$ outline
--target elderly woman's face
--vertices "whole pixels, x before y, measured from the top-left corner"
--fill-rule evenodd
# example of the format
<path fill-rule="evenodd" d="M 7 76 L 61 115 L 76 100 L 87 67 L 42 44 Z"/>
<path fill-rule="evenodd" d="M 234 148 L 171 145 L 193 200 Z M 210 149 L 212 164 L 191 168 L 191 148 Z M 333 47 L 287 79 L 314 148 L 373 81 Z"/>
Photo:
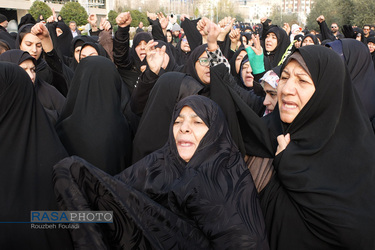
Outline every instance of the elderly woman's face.
<path fill-rule="evenodd" d="M 314 42 L 312 38 L 310 37 L 306 37 L 303 42 L 302 45 L 302 47 L 308 45 L 314 45 Z"/>
<path fill-rule="evenodd" d="M 210 70 L 209 59 L 207 58 L 207 54 L 208 53 L 204 52 L 202 54 L 196 62 L 195 65 L 195 67 L 197 74 L 201 81 L 205 84 L 210 84 Z"/>
<path fill-rule="evenodd" d="M 85 58 L 89 56 L 98 56 L 98 53 L 94 47 L 90 46 L 84 46 L 84 47 L 81 51 L 81 59 Z"/>
<path fill-rule="evenodd" d="M 267 114 L 272 112 L 274 109 L 277 103 L 277 90 L 271 86 L 271 85 L 266 82 L 264 82 L 264 86 L 263 88 L 266 94 L 265 98 L 263 102 L 263 105 L 266 106 L 266 112 Z"/>
<path fill-rule="evenodd" d="M 248 61 L 242 66 L 242 70 L 241 75 L 245 86 L 248 87 L 253 87 L 254 76 L 252 74 L 252 69 L 250 64 Z"/>
<path fill-rule="evenodd" d="M 200 117 L 195 113 L 193 109 L 188 106 L 184 106 L 181 110 L 179 115 L 175 121 L 173 127 L 173 131 L 174 137 L 179 155 L 184 161 L 189 162 L 198 147 L 200 142 L 205 135 L 209 129 Z"/>
<path fill-rule="evenodd" d="M 18 65 L 26 71 L 30 78 L 33 83 L 34 84 L 35 84 L 35 80 L 36 76 L 35 66 L 32 60 L 26 60 L 21 63 Z"/>
<path fill-rule="evenodd" d="M 145 40 L 144 42 L 143 39 L 135 48 L 135 50 L 140 60 L 143 61 L 143 60 L 146 56 L 146 52 L 145 49 L 147 44 Z"/>
<path fill-rule="evenodd" d="M 278 102 L 280 115 L 281 120 L 286 123 L 292 123 L 295 118 L 310 99 L 315 91 L 315 86 L 312 79 L 309 75 L 303 68 L 296 60 L 291 60 L 284 69 L 281 75 L 278 86 L 277 91 Z"/>

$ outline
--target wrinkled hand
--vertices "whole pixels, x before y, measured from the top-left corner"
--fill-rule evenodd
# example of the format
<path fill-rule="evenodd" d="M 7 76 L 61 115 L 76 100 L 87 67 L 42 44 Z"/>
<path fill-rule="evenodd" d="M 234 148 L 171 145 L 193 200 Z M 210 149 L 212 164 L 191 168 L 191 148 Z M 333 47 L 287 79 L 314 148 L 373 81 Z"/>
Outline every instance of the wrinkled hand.
<path fill-rule="evenodd" d="M 220 25 L 221 30 L 220 34 L 218 38 L 219 41 L 224 41 L 226 36 L 231 30 L 236 19 L 229 16 L 230 17 L 226 17 L 219 22 L 219 27 Z"/>
<path fill-rule="evenodd" d="M 284 136 L 285 135 L 280 135 L 277 137 L 278 145 L 276 155 L 278 155 L 280 153 L 287 147 L 291 140 L 290 138 L 290 134 L 289 133 Z"/>
<path fill-rule="evenodd" d="M 212 22 L 211 21 L 208 25 L 208 27 L 207 32 L 208 30 L 207 40 L 208 50 L 213 51 L 217 49 L 218 47 L 217 43 L 218 37 L 220 33 L 221 30 L 219 26 Z"/>
<path fill-rule="evenodd" d="M 102 17 L 101 20 L 99 28 L 102 30 L 109 31 L 112 27 L 110 23 L 107 19 Z"/>
<path fill-rule="evenodd" d="M 316 20 L 318 21 L 316 22 L 323 23 L 321 22 L 325 21 L 325 17 L 322 15 L 320 15 Z"/>
<path fill-rule="evenodd" d="M 31 34 L 32 34 L 36 36 L 41 40 L 47 39 L 51 37 L 50 36 L 48 29 L 46 28 L 45 24 L 42 23 L 38 23 L 34 25 L 31 30 Z"/>
<path fill-rule="evenodd" d="M 130 25 L 132 20 L 131 16 L 129 12 L 123 12 L 125 13 L 120 13 L 116 18 L 116 23 L 117 23 L 119 27 L 123 28 L 128 26 Z"/>
<path fill-rule="evenodd" d="M 211 24 L 211 22 L 207 17 L 203 17 L 198 21 L 197 26 L 197 28 L 201 35 L 204 37 L 208 35 L 208 26 L 210 22 Z"/>
<path fill-rule="evenodd" d="M 97 27 L 97 18 L 96 14 L 90 14 L 87 20 L 91 26 L 92 27 Z"/>
<path fill-rule="evenodd" d="M 152 40 L 150 40 L 147 44 L 145 48 L 146 53 L 146 57 L 147 63 L 151 71 L 155 73 L 155 74 L 159 74 L 159 73 L 164 61 L 164 57 L 166 49 L 166 46 L 164 45 L 160 48 L 155 48 L 155 46 L 159 43 Z"/>
<path fill-rule="evenodd" d="M 162 12 L 161 12 L 157 14 L 157 18 L 159 19 L 159 24 L 160 22 L 161 27 L 163 30 L 166 29 L 169 23 L 169 20 L 168 15 L 166 18 Z"/>

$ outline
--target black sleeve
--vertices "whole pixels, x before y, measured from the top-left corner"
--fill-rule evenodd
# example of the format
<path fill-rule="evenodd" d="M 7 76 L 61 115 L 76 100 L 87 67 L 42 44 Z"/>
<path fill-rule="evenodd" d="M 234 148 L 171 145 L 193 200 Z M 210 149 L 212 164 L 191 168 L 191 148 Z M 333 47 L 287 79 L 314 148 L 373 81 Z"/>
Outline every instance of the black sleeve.
<path fill-rule="evenodd" d="M 137 84 L 132 93 L 131 97 L 131 101 L 130 103 L 131 109 L 136 115 L 141 116 L 143 112 L 147 102 L 149 95 L 149 94 L 154 86 L 159 77 L 159 76 L 164 73 L 164 71 L 161 67 L 159 74 L 159 75 L 158 75 L 153 72 L 147 67 L 146 69 L 141 75 Z"/>
<path fill-rule="evenodd" d="M 325 21 L 324 21 L 320 23 L 318 22 L 322 36 L 322 39 L 323 41 L 328 39 L 329 40 L 333 41 L 336 40 L 336 39 L 332 33 L 330 31 Z"/>
<path fill-rule="evenodd" d="M 69 88 L 70 82 L 73 77 L 73 71 L 67 66 L 63 63 L 61 59 L 57 54 L 54 48 L 51 52 L 45 53 L 44 52 L 44 57 L 47 63 L 51 69 L 53 74 L 52 86 L 53 86 L 64 96 L 66 96 Z"/>
<path fill-rule="evenodd" d="M 99 34 L 100 34 L 102 30 L 98 29 L 97 31 L 92 31 L 92 29 L 89 30 L 90 36 L 99 36 Z"/>
<path fill-rule="evenodd" d="M 167 43 L 167 38 L 165 37 L 159 21 L 157 18 L 152 24 L 152 35 L 154 40 L 159 40 L 163 41 Z"/>
<path fill-rule="evenodd" d="M 262 116 L 264 112 L 264 104 L 263 106 L 264 97 L 259 96 L 254 93 L 254 91 L 249 91 L 239 86 L 233 77 L 230 74 L 230 76 L 226 78 L 226 82 L 229 87 L 234 90 L 243 101 L 256 113 L 260 116 Z"/>
<path fill-rule="evenodd" d="M 195 50 L 194 49 L 202 44 L 202 37 L 196 27 L 197 24 L 200 19 L 191 20 L 187 18 L 185 18 L 185 20 L 181 22 L 181 27 L 183 28 L 188 40 L 191 51 Z"/>
<path fill-rule="evenodd" d="M 113 41 L 113 56 L 114 62 L 119 69 L 129 69 L 131 68 L 131 64 L 129 54 L 129 26 L 123 28 L 119 27 L 115 34 Z"/>

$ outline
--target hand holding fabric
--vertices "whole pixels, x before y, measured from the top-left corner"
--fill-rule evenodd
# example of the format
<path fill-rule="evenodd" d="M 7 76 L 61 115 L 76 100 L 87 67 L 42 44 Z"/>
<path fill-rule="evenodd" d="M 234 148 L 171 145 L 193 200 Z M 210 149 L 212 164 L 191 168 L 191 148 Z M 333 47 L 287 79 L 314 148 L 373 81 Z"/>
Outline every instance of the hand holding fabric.
<path fill-rule="evenodd" d="M 290 140 L 290 135 L 288 132 L 285 136 L 283 135 L 279 135 L 277 138 L 278 144 L 277 151 L 275 155 L 277 155 L 283 151 L 288 145 L 289 144 L 291 139 Z"/>

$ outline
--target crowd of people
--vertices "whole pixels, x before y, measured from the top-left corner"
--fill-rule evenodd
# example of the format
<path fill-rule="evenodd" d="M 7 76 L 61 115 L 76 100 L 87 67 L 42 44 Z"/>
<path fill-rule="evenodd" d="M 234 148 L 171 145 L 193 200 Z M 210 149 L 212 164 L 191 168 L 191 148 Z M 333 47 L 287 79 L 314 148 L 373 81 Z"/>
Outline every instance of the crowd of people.
<path fill-rule="evenodd" d="M 236 22 L 235 18 L 226 17 L 217 24 L 206 17 L 194 19 L 182 14 L 179 23 L 162 13 L 147 13 L 152 32 L 146 32 L 141 22 L 131 43 L 130 28 L 132 18 L 129 12 L 119 13 L 116 19 L 118 30 L 113 34 L 111 25 L 107 19 L 89 15 L 90 35 L 81 35 L 74 20 L 67 23 L 55 13 L 47 19 L 40 15 L 37 21 L 29 14 L 22 17 L 17 33 L 7 33 L 7 17 L 0 14 L 0 130 L 2 141 L 0 148 L 1 175 L 0 210 L 0 244 L 9 249 L 375 249 L 375 33 L 372 25 L 365 25 L 362 29 L 344 24 L 340 32 L 338 23 L 332 23 L 330 31 L 323 15 L 318 17 L 319 31 L 305 29 L 296 24 L 275 25 L 266 17 L 253 26 Z M 104 224 L 83 223 L 76 229 L 30 230 L 30 211 L 113 211 L 113 223 Z"/>

